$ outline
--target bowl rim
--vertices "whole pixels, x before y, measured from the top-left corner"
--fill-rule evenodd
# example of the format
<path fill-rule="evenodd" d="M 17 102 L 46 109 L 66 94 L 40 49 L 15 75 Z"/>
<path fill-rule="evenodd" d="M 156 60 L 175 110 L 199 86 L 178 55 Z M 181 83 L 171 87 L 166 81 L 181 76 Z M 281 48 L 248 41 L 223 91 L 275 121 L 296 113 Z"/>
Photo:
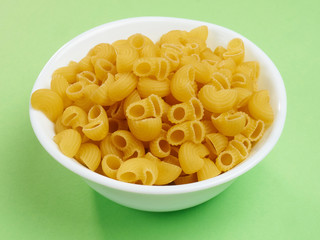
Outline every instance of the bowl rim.
<path fill-rule="evenodd" d="M 53 158 L 66 168 L 87 180 L 104 186 L 112 189 L 139 194 L 158 195 L 172 195 L 199 191 L 214 187 L 231 181 L 250 170 L 266 157 L 274 147 L 278 141 L 282 133 L 286 119 L 287 105 L 287 98 L 284 83 L 280 73 L 275 65 L 265 52 L 261 50 L 258 46 L 241 34 L 229 29 L 212 23 L 196 20 L 172 17 L 148 16 L 144 17 L 136 17 L 123 19 L 110 22 L 92 28 L 80 34 L 66 43 L 50 58 L 41 71 L 35 82 L 30 95 L 37 89 L 35 86 L 40 80 L 48 65 L 50 65 L 58 55 L 71 45 L 87 35 L 104 29 L 109 27 L 119 25 L 136 22 L 155 21 L 172 21 L 184 23 L 190 23 L 210 26 L 227 31 L 232 34 L 237 35 L 257 48 L 259 54 L 264 56 L 265 60 L 274 68 L 275 73 L 281 81 L 277 83 L 277 87 L 276 91 L 280 92 L 279 102 L 277 103 L 278 113 L 273 123 L 273 131 L 271 131 L 266 142 L 261 150 L 256 152 L 254 156 L 249 161 L 243 162 L 241 166 L 237 166 L 227 172 L 213 178 L 198 182 L 188 184 L 178 185 L 152 186 L 140 185 L 118 181 L 104 176 L 94 172 L 72 161 L 61 153 L 49 147 L 46 143 L 45 134 L 40 131 L 36 123 L 36 116 L 29 100 L 29 112 L 31 125 L 40 143 Z"/>

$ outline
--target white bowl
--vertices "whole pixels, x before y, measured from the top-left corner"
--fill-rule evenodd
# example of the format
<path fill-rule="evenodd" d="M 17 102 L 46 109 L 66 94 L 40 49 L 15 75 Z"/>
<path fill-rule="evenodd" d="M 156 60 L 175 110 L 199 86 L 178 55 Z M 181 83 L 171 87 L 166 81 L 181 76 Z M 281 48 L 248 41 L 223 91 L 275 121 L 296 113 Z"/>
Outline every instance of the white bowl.
<path fill-rule="evenodd" d="M 246 52 L 245 60 L 256 60 L 260 63 L 261 71 L 259 79 L 259 88 L 270 90 L 271 104 L 275 113 L 275 118 L 273 123 L 259 142 L 252 150 L 248 158 L 233 169 L 214 178 L 196 183 L 172 186 L 147 186 L 125 183 L 108 178 L 91 171 L 80 164 L 75 160 L 67 157 L 61 153 L 53 140 L 54 132 L 54 125 L 40 111 L 36 111 L 30 106 L 30 117 L 32 126 L 37 137 L 42 145 L 50 155 L 65 167 L 83 178 L 91 187 L 104 196 L 113 201 L 125 206 L 146 211 L 173 211 L 188 208 L 202 203 L 212 198 L 222 192 L 237 178 L 258 164 L 274 147 L 280 136 L 285 122 L 286 112 L 286 92 L 282 78 L 277 68 L 266 54 L 253 43 L 240 34 L 220 26 L 209 23 L 186 19 L 162 17 L 140 17 L 126 19 L 105 24 L 92 29 L 76 37 L 67 43 L 55 53 L 45 66 L 39 75 L 31 92 L 37 89 L 50 87 L 51 75 L 55 69 L 67 65 L 70 60 L 79 61 L 94 45 L 104 42 L 112 43 L 117 40 L 126 38 L 135 33 L 143 33 L 154 41 L 158 40 L 162 34 L 174 29 L 185 30 L 190 30 L 201 25 L 208 25 L 209 33 L 207 44 L 211 49 L 219 45 L 226 46 L 227 42 L 233 38 L 238 37 L 244 41 Z"/>

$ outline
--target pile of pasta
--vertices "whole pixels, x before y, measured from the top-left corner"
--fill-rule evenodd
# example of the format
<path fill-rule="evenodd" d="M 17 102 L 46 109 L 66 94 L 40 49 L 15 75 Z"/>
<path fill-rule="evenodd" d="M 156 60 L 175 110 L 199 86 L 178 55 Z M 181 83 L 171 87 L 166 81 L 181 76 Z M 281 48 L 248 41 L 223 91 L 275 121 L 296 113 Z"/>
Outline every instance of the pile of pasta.
<path fill-rule="evenodd" d="M 174 30 L 162 35 L 159 41 L 155 43 L 146 36 L 138 33 L 127 38 L 110 43 L 102 43 L 95 46 L 78 62 L 71 61 L 68 66 L 57 69 L 52 76 L 51 89 L 39 89 L 32 93 L 31 100 L 32 107 L 43 112 L 55 125 L 55 135 L 54 140 L 63 154 L 76 160 L 89 169 L 110 178 L 130 183 L 150 185 L 185 184 L 209 179 L 229 170 L 246 159 L 252 147 L 262 136 L 266 128 L 272 123 L 274 116 L 267 90 L 258 90 L 257 81 L 259 74 L 259 63 L 255 61 L 244 61 L 245 49 L 243 41 L 239 38 L 231 39 L 225 46 L 217 46 L 214 50 L 207 47 L 208 30 L 206 26 L 200 26 L 190 31 Z"/>

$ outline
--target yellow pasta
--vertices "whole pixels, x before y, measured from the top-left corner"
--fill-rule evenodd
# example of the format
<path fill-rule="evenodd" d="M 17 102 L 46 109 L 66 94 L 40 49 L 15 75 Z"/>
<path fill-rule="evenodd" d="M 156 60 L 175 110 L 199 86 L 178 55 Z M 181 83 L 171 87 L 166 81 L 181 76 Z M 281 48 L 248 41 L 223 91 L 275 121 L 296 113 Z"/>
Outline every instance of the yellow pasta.
<path fill-rule="evenodd" d="M 80 82 L 76 82 L 70 85 L 66 90 L 66 94 L 70 100 L 76 101 L 84 97 L 85 92 L 84 94 L 86 83 L 81 81 Z"/>
<path fill-rule="evenodd" d="M 158 177 L 154 184 L 157 185 L 165 185 L 170 183 L 174 181 L 178 178 L 182 171 L 182 170 L 180 167 L 173 164 L 168 163 L 168 162 L 161 161 L 157 164 L 158 172 Z"/>
<path fill-rule="evenodd" d="M 108 116 L 109 116 L 114 119 L 118 119 L 121 120 L 126 119 L 123 107 L 123 101 L 118 101 L 120 102 L 117 102 L 110 106 L 107 111 Z"/>
<path fill-rule="evenodd" d="M 170 128 L 167 133 L 167 140 L 171 145 L 175 146 L 180 145 L 185 142 L 187 141 L 191 141 L 195 143 L 201 143 L 203 140 L 205 136 L 205 131 L 204 127 L 200 121 L 196 120 L 192 121 L 188 121 L 178 124 L 175 125 Z"/>
<path fill-rule="evenodd" d="M 207 48 L 203 50 L 200 54 L 200 56 L 202 60 L 210 60 L 208 61 L 214 64 L 212 65 L 214 65 L 222 60 L 221 58 L 214 53 L 211 49 L 207 47 Z"/>
<path fill-rule="evenodd" d="M 138 81 L 137 77 L 132 73 L 117 73 L 115 76 L 115 81 L 110 84 L 108 89 L 107 92 L 110 99 L 110 100 L 115 101 L 120 101 L 124 99 L 128 96 L 129 96 L 132 91 L 136 88 Z"/>
<path fill-rule="evenodd" d="M 78 68 L 80 72 L 85 71 L 87 71 L 94 72 L 94 68 L 92 63 L 91 60 L 91 56 L 87 55 L 87 56 L 81 59 L 78 64 Z"/>
<path fill-rule="evenodd" d="M 133 70 L 134 74 L 138 76 L 138 77 L 142 77 L 155 76 L 155 74 L 157 67 L 157 62 L 158 58 L 153 58 L 147 57 L 149 58 L 140 58 L 135 61 L 133 65 Z"/>
<path fill-rule="evenodd" d="M 180 43 L 175 43 L 177 44 L 171 43 L 163 43 L 161 46 L 161 51 L 172 51 L 176 53 L 179 57 L 180 58 L 184 53 L 184 46 Z"/>
<path fill-rule="evenodd" d="M 244 61 L 245 51 L 244 42 L 239 38 L 232 39 L 224 46 L 218 46 L 212 49 L 207 46 L 208 30 L 207 26 L 200 26 L 189 31 L 174 30 L 162 35 L 157 43 L 140 33 L 133 34 L 126 39 L 121 39 L 111 43 L 101 43 L 96 45 L 78 62 L 70 61 L 68 65 L 60 67 L 53 72 L 49 89 L 38 89 L 31 95 L 31 106 L 35 109 L 40 110 L 53 122 L 56 135 L 53 139 L 63 154 L 76 160 L 84 166 L 106 177 L 125 182 L 146 185 L 174 185 L 186 184 L 213 178 L 233 168 L 246 159 L 255 143 L 261 139 L 265 131 L 274 120 L 274 113 L 271 107 L 269 92 L 265 90 L 258 90 L 258 79 L 261 67 L 257 61 Z"/>
<path fill-rule="evenodd" d="M 177 44 L 181 44 L 181 40 L 185 38 L 186 38 L 188 33 L 186 31 L 178 30 L 173 30 L 161 36 L 160 41 L 160 43 L 161 45 L 165 43 Z"/>
<path fill-rule="evenodd" d="M 221 172 L 225 172 L 229 170 L 235 166 L 238 162 L 239 161 L 238 154 L 237 155 L 235 151 L 224 151 L 220 153 L 216 159 L 216 161 L 215 163 L 217 167 Z"/>
<path fill-rule="evenodd" d="M 139 120 L 135 120 L 127 119 L 128 125 L 131 132 L 136 138 L 142 141 L 151 141 L 158 137 L 159 136 L 162 129 L 162 121 L 160 117 L 150 117 L 148 118 L 141 119 Z"/>
<path fill-rule="evenodd" d="M 220 133 L 211 133 L 206 135 L 205 140 L 210 151 L 212 153 L 217 156 L 218 155 L 224 150 L 225 150 L 228 144 L 228 138 L 224 135 Z"/>
<path fill-rule="evenodd" d="M 201 102 L 202 103 L 204 108 L 209 111 L 215 113 L 221 113 L 226 112 L 232 109 L 236 105 L 238 97 L 237 91 L 233 89 L 224 89 L 217 91 L 216 90 L 214 86 L 210 85 L 204 85 L 200 90 L 198 94 L 198 97 Z"/>
<path fill-rule="evenodd" d="M 234 73 L 236 69 L 237 65 L 233 59 L 232 58 L 228 58 L 224 60 L 222 60 L 216 64 L 216 66 L 218 69 L 227 70 L 231 72 L 232 73 Z"/>
<path fill-rule="evenodd" d="M 123 108 L 125 113 L 127 109 L 130 104 L 138 101 L 142 99 L 141 98 L 137 90 L 134 90 L 132 93 L 123 100 Z"/>
<path fill-rule="evenodd" d="M 236 106 L 237 110 L 238 109 L 242 107 L 246 106 L 249 100 L 252 95 L 252 91 L 248 90 L 249 89 L 238 87 L 233 88 L 238 92 L 238 98 Z"/>
<path fill-rule="evenodd" d="M 162 48 L 161 55 L 164 58 L 169 62 L 170 66 L 170 71 L 174 71 L 179 67 L 180 63 L 180 57 L 178 52 L 173 49 L 167 48 Z"/>
<path fill-rule="evenodd" d="M 93 72 L 89 71 L 83 71 L 79 73 L 76 76 L 76 78 L 78 82 L 82 81 L 86 84 L 95 84 L 99 85 L 100 83 L 100 82 L 96 77 L 96 76 Z"/>
<path fill-rule="evenodd" d="M 185 175 L 184 176 L 180 176 L 173 182 L 177 185 L 187 184 L 191 183 L 196 182 L 198 181 L 197 176 L 197 174 L 195 173 L 191 174 Z"/>
<path fill-rule="evenodd" d="M 209 65 L 204 62 L 197 62 L 193 64 L 192 64 L 195 70 L 195 81 L 205 84 L 210 82 L 211 74 L 211 69 Z"/>
<path fill-rule="evenodd" d="M 50 86 L 53 91 L 57 92 L 60 96 L 63 102 L 64 107 L 67 107 L 71 105 L 72 104 L 72 100 L 68 98 L 66 94 L 66 90 L 69 86 L 70 85 L 63 75 L 59 74 L 54 74 L 52 77 Z"/>
<path fill-rule="evenodd" d="M 241 134 L 238 134 L 234 136 L 234 140 L 236 140 L 242 143 L 246 148 L 248 152 L 250 152 L 252 145 L 251 141 L 248 138 Z"/>
<path fill-rule="evenodd" d="M 124 73 L 132 71 L 133 63 L 139 58 L 139 54 L 137 50 L 128 43 L 124 43 L 122 44 L 116 45 L 114 46 L 116 53 L 116 69 L 118 73 Z"/>
<path fill-rule="evenodd" d="M 88 84 L 90 85 L 85 85 L 83 89 L 79 92 L 81 96 L 76 100 L 74 101 L 73 105 L 83 108 L 83 110 L 88 111 L 94 104 L 90 97 L 95 90 L 99 88 L 99 86 L 95 84 Z"/>
<path fill-rule="evenodd" d="M 209 179 L 219 175 L 221 172 L 216 166 L 214 162 L 208 158 L 203 158 L 204 162 L 203 166 L 197 173 L 197 177 L 198 181 L 201 181 Z"/>
<path fill-rule="evenodd" d="M 75 156 L 75 160 L 76 159 L 82 164 L 88 167 L 90 170 L 95 171 L 98 167 L 100 165 L 101 159 L 101 153 L 99 149 L 95 144 L 91 143 L 84 143 L 83 145 L 82 143 L 79 149 L 79 150 Z"/>
<path fill-rule="evenodd" d="M 160 135 L 156 138 L 149 142 L 149 147 L 150 151 L 153 155 L 157 157 L 162 158 L 169 156 L 171 152 L 171 147 L 167 140 L 166 136 L 166 132 L 165 130 L 161 130 Z"/>
<path fill-rule="evenodd" d="M 107 121 L 99 120 L 94 121 L 90 122 L 84 126 L 82 130 L 85 135 L 90 139 L 96 141 L 100 141 L 106 137 L 108 133 L 108 125 Z"/>
<path fill-rule="evenodd" d="M 266 90 L 260 90 L 262 91 L 255 92 L 250 99 L 248 103 L 248 108 L 250 113 L 255 119 L 259 119 L 266 123 L 267 125 L 271 124 L 274 118 L 274 114 L 272 108 L 270 104 L 270 99 L 269 92 Z"/>
<path fill-rule="evenodd" d="M 138 82 L 137 86 L 137 90 L 139 94 L 142 98 L 145 98 L 151 95 L 152 94 L 154 94 L 160 97 L 164 97 L 170 94 L 170 80 L 166 79 L 162 81 L 160 81 L 153 79 L 145 77 L 141 77 Z"/>
<path fill-rule="evenodd" d="M 107 122 L 108 120 L 108 118 L 105 109 L 100 105 L 94 105 L 93 108 L 92 106 L 88 112 L 88 121 L 90 122 L 98 120 L 101 120 Z"/>
<path fill-rule="evenodd" d="M 54 129 L 56 134 L 57 134 L 62 131 L 68 129 L 70 128 L 66 126 L 62 123 L 61 118 L 62 120 L 62 115 L 60 115 L 55 122 Z"/>
<path fill-rule="evenodd" d="M 107 156 L 105 155 L 111 154 L 115 155 L 121 158 L 123 157 L 123 153 L 117 148 L 116 148 L 112 142 L 111 138 L 111 134 L 109 134 L 100 142 L 99 146 L 101 153 L 102 157 Z"/>
<path fill-rule="evenodd" d="M 226 151 L 234 152 L 234 156 L 235 155 L 237 160 L 237 164 L 239 163 L 243 160 L 248 156 L 248 150 L 246 146 L 241 142 L 237 140 L 231 140 L 228 144 Z"/>
<path fill-rule="evenodd" d="M 33 92 L 33 93 L 31 97 L 31 104 L 33 108 L 41 111 L 53 122 L 62 114 L 64 105 L 62 100 L 58 93 L 52 90 L 48 89 L 40 89 Z"/>
<path fill-rule="evenodd" d="M 231 85 L 231 79 L 232 73 L 225 69 L 221 69 L 212 73 L 211 78 L 211 84 L 217 87 L 217 90 L 225 89 L 229 89 Z"/>
<path fill-rule="evenodd" d="M 254 80 L 251 78 L 245 73 L 241 73 L 237 72 L 238 73 L 233 74 L 231 84 L 231 86 L 235 88 L 237 87 L 246 89 L 250 91 L 255 91 L 256 89 Z"/>
<path fill-rule="evenodd" d="M 145 158 L 132 158 L 122 163 L 117 172 L 117 176 L 115 177 L 121 181 L 127 182 L 130 183 L 141 183 L 145 185 L 153 185 L 156 181 L 158 177 L 158 171 L 156 163 Z"/>
<path fill-rule="evenodd" d="M 145 58 L 140 58 L 135 61 L 133 65 L 133 73 L 139 77 L 154 77 L 159 80 L 163 80 L 167 78 L 170 71 L 170 65 L 169 61 L 165 58 L 157 57 L 149 57 Z"/>
<path fill-rule="evenodd" d="M 160 57 L 161 53 L 159 52 L 161 52 L 159 46 L 155 45 L 152 41 L 152 43 L 150 43 L 146 45 L 141 49 L 139 53 L 141 58 L 146 57 Z"/>
<path fill-rule="evenodd" d="M 61 123 L 65 126 L 71 127 L 73 128 L 82 127 L 87 124 L 88 120 L 87 119 L 87 113 L 81 108 L 77 106 L 71 106 L 67 108 L 66 108 L 61 116 Z"/>
<path fill-rule="evenodd" d="M 179 123 L 190 120 L 198 120 L 202 119 L 204 111 L 203 108 L 202 103 L 197 98 L 193 97 L 187 102 L 173 105 L 168 109 L 167 116 L 169 121 L 176 124 Z"/>
<path fill-rule="evenodd" d="M 204 162 L 203 158 L 209 155 L 209 150 L 202 144 L 197 144 L 190 142 L 186 142 L 181 145 L 181 146 L 179 150 L 179 160 L 181 167 L 183 171 L 184 172 L 188 174 L 194 173 L 198 171 L 203 167 L 204 163 Z"/>
<path fill-rule="evenodd" d="M 133 120 L 139 120 L 151 117 L 161 117 L 163 113 L 163 100 L 158 96 L 153 94 L 148 97 L 144 99 L 131 103 L 126 109 L 126 115 L 128 119 Z"/>
<path fill-rule="evenodd" d="M 174 75 L 171 81 L 170 86 L 171 92 L 174 97 L 178 100 L 182 102 L 188 101 L 191 98 L 195 96 L 195 92 L 193 87 L 193 83 L 195 78 L 195 72 L 194 68 L 190 65 L 186 65 L 178 70 Z"/>
<path fill-rule="evenodd" d="M 140 54 L 143 49 L 144 48 L 149 45 L 154 45 L 154 43 L 146 36 L 142 34 L 138 33 L 136 34 L 134 34 L 129 37 L 128 40 L 129 45 L 136 49 Z"/>
<path fill-rule="evenodd" d="M 260 66 L 258 62 L 256 61 L 248 61 L 240 63 L 237 69 L 239 72 L 244 71 L 252 78 L 255 79 L 257 79 L 260 73 Z"/>
<path fill-rule="evenodd" d="M 241 134 L 245 136 L 251 141 L 257 141 L 262 137 L 265 130 L 265 123 L 261 120 L 256 120 L 247 115 L 246 116 L 246 124 L 244 128 L 241 132 Z"/>
<path fill-rule="evenodd" d="M 141 141 L 138 140 L 131 132 L 124 130 L 119 130 L 114 132 L 111 136 L 111 140 L 114 146 L 118 149 L 124 153 L 123 159 L 127 159 L 131 157 L 141 157 L 145 155 L 145 149 Z"/>
<path fill-rule="evenodd" d="M 104 106 L 110 106 L 114 104 L 115 102 L 110 99 L 108 92 L 108 90 L 111 84 L 113 84 L 115 80 L 113 75 L 109 73 L 108 72 L 108 76 L 104 83 L 102 84 L 92 92 L 90 96 L 90 100 L 96 104 L 98 104 Z"/>
<path fill-rule="evenodd" d="M 246 122 L 246 117 L 245 113 L 241 112 L 226 112 L 217 116 L 217 117 L 213 114 L 211 119 L 213 124 L 218 131 L 226 136 L 234 136 L 240 133 L 244 129 Z"/>
<path fill-rule="evenodd" d="M 243 61 L 244 57 L 244 44 L 242 40 L 238 38 L 234 38 L 229 42 L 227 47 L 227 51 L 222 54 L 224 59 L 232 58 L 237 64 L 241 63 Z"/>
<path fill-rule="evenodd" d="M 94 69 L 97 79 L 101 80 L 102 82 L 106 80 L 108 76 L 109 73 L 114 74 L 116 73 L 116 69 L 114 65 L 114 64 L 107 60 L 103 58 L 100 58 L 96 60 L 94 64 Z"/>
<path fill-rule="evenodd" d="M 188 36 L 192 38 L 198 38 L 204 41 L 206 41 L 208 36 L 208 28 L 205 26 L 200 26 L 198 27 L 197 27 L 189 31 Z"/>
<path fill-rule="evenodd" d="M 112 154 L 107 154 L 102 158 L 101 165 L 102 169 L 106 176 L 110 177 L 111 178 L 116 179 L 117 174 L 118 170 L 123 162 L 121 158 L 119 156 Z"/>
<path fill-rule="evenodd" d="M 116 53 L 114 48 L 111 44 L 105 43 L 100 43 L 94 47 L 89 51 L 88 56 L 93 56 L 99 58 L 103 58 L 112 63 L 115 63 L 116 57 Z"/>
<path fill-rule="evenodd" d="M 176 104 L 170 107 L 168 111 L 167 116 L 169 121 L 175 124 L 184 122 L 188 120 L 192 120 L 194 119 L 192 106 L 189 105 L 191 104 L 185 103 L 179 103 L 181 104 Z"/>
<path fill-rule="evenodd" d="M 218 57 L 223 58 L 223 54 L 228 50 L 226 49 L 222 46 L 217 46 L 214 50 L 214 52 L 213 53 L 218 56 Z"/>
<path fill-rule="evenodd" d="M 54 71 L 53 75 L 57 74 L 61 74 L 69 83 L 73 83 L 76 82 L 76 75 L 79 71 L 79 69 L 78 64 L 72 64 L 72 62 L 70 62 L 68 66 L 63 67 L 59 68 L 58 69 Z"/>
<path fill-rule="evenodd" d="M 75 156 L 79 149 L 81 144 L 81 135 L 75 130 L 71 129 L 67 129 L 60 132 L 54 137 L 54 141 L 58 144 L 60 151 L 66 156 L 71 158 Z"/>

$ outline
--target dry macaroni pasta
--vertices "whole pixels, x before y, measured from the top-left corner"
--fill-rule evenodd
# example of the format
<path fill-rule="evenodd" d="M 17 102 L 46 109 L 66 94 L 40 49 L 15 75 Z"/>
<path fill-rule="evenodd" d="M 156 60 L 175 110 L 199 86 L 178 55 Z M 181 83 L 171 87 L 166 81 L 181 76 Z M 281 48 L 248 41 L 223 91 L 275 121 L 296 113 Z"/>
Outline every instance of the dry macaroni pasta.
<path fill-rule="evenodd" d="M 50 89 L 39 89 L 32 93 L 31 100 L 32 107 L 43 112 L 55 125 L 56 135 L 54 139 L 62 153 L 68 157 L 75 158 L 78 162 L 91 170 L 110 178 L 130 183 L 149 185 L 186 184 L 209 179 L 228 171 L 247 158 L 252 148 L 261 138 L 274 119 L 274 113 L 271 107 L 269 92 L 265 90 L 258 90 L 258 82 L 260 67 L 258 61 L 245 61 L 245 45 L 240 38 L 231 39 L 225 46 L 218 46 L 211 50 L 207 45 L 208 29 L 205 25 L 188 31 L 174 30 L 162 35 L 158 42 L 154 42 L 142 34 L 138 33 L 112 43 L 101 43 L 95 46 L 79 62 L 71 61 L 68 65 L 53 71 Z"/>

